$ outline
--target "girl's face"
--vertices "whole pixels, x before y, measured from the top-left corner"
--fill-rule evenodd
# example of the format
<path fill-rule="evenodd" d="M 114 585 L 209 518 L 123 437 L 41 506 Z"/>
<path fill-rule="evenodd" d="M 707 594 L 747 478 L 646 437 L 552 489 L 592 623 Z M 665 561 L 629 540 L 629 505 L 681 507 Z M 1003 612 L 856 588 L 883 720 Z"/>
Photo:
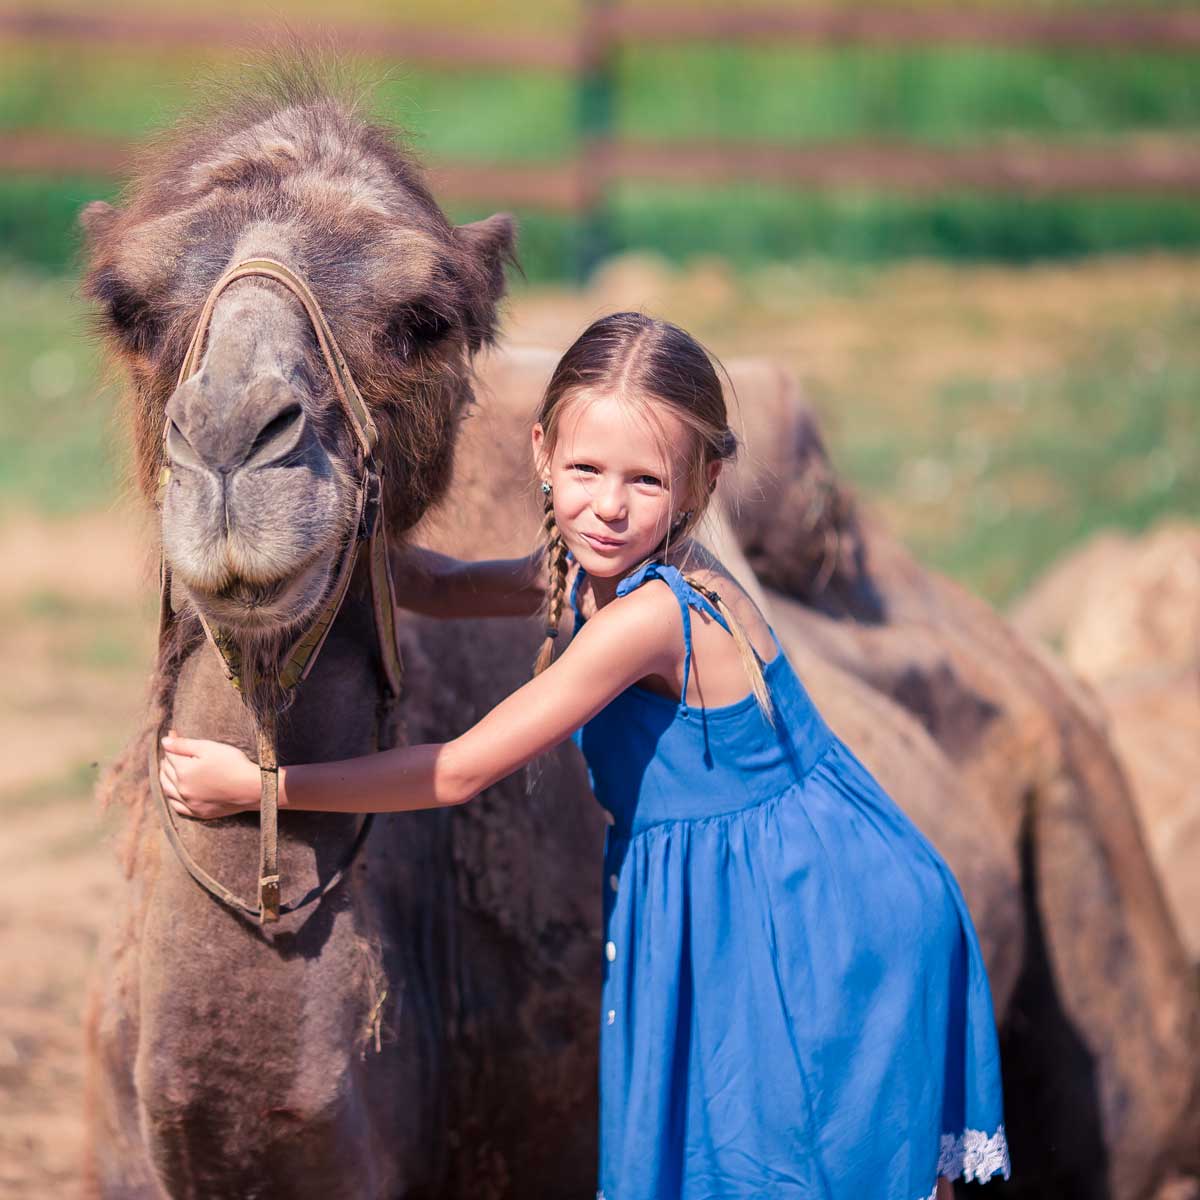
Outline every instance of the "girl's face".
<path fill-rule="evenodd" d="M 651 418 L 639 407 L 609 394 L 569 397 L 559 417 L 558 434 L 552 453 L 546 457 L 544 431 L 539 423 L 533 428 L 533 448 L 541 479 L 551 485 L 555 519 L 567 546 L 589 576 L 600 578 L 620 577 L 645 559 L 689 506 L 685 493 L 687 453 L 692 433 L 665 405 L 656 405 Z"/>

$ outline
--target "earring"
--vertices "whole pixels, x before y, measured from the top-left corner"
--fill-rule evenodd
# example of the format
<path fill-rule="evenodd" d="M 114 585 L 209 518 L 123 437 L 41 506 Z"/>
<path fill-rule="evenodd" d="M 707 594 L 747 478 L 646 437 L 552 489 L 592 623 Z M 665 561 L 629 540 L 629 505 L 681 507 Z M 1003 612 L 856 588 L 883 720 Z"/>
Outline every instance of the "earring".
<path fill-rule="evenodd" d="M 543 481 L 541 484 L 541 490 L 544 496 L 550 496 L 552 491 L 551 485 L 547 482 Z"/>

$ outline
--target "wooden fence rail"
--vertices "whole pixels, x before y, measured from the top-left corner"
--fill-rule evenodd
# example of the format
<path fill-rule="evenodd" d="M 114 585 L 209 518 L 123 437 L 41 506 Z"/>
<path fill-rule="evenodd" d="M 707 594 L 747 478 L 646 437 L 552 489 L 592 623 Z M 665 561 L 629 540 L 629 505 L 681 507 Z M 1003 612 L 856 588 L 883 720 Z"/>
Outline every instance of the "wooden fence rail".
<path fill-rule="evenodd" d="M 968 190 L 1036 195 L 1095 192 L 1200 194 L 1200 137 L 1127 137 L 1090 145 L 1009 141 L 966 148 L 884 143 L 757 144 L 744 142 L 654 143 L 619 139 L 615 133 L 615 51 L 629 45 L 697 42 L 898 46 L 981 46 L 1195 53 L 1200 50 L 1200 9 L 1066 10 L 878 6 L 739 8 L 635 7 L 612 0 L 583 0 L 583 18 L 572 32 L 450 30 L 394 24 L 289 24 L 289 42 L 446 69 L 540 70 L 569 73 L 577 81 L 580 154 L 564 162 L 541 164 L 434 161 L 430 170 L 439 194 L 452 202 L 540 208 L 582 216 L 579 270 L 585 270 L 605 251 L 605 190 L 622 180 L 697 185 L 758 183 L 814 190 L 851 189 L 924 193 Z M 97 9 L 55 12 L 25 7 L 0 11 L 0 40 L 185 51 L 243 48 L 264 35 L 252 20 L 220 16 Z M 130 142 L 19 129 L 0 134 L 0 174 L 123 175 L 134 156 Z"/>
<path fill-rule="evenodd" d="M 633 7 L 608 3 L 592 7 L 581 34 L 540 34 L 532 30 L 512 32 L 438 29 L 394 23 L 289 22 L 289 30 L 298 42 L 443 68 L 537 68 L 573 72 L 614 46 L 643 42 L 729 41 L 922 46 L 966 45 L 1191 52 L 1200 49 L 1200 12 L 1194 9 L 1041 11 L 1034 9 L 963 9 L 946 6 L 905 8 L 876 6 L 708 9 Z M 200 50 L 244 47 L 260 28 L 253 20 L 222 16 L 124 11 L 97 7 L 90 11 L 48 11 L 30 7 L 0 10 L 0 39 Z"/>
<path fill-rule="evenodd" d="M 1185 51 L 1200 48 L 1200 12 L 1194 10 L 1080 10 L 1055 12 L 1033 9 L 978 9 L 943 6 L 902 7 L 849 4 L 835 8 L 744 8 L 712 9 L 608 7 L 597 14 L 598 29 L 615 42 L 750 41 L 906 46 L 972 45 L 1061 49 L 1149 49 L 1159 51 Z"/>
<path fill-rule="evenodd" d="M 861 142 L 781 147 L 773 144 L 657 143 L 616 140 L 596 142 L 575 159 L 551 164 L 492 163 L 434 160 L 428 165 L 437 193 L 448 201 L 538 208 L 567 213 L 587 212 L 613 183 L 632 181 L 693 186 L 757 183 L 816 191 L 858 189 L 923 194 L 962 190 L 1031 195 L 1087 193 L 1200 195 L 1200 139 L 1128 139 L 1101 147 L 1034 144 L 955 148 Z M 0 134 L 0 174 L 121 176 L 129 169 L 137 150 L 134 142 L 27 132 Z"/>
<path fill-rule="evenodd" d="M 578 70 L 584 59 L 579 38 L 523 32 L 517 34 L 412 27 L 396 23 L 310 23 L 288 20 L 286 43 L 434 67 L 440 70 L 469 69 L 539 69 L 568 72 Z M 93 11 L 56 12 L 33 10 L 0 11 L 0 39 L 8 41 L 182 51 L 211 51 L 243 49 L 271 36 L 269 22 L 255 23 L 253 19 L 222 15 L 142 13 L 98 8 Z"/>

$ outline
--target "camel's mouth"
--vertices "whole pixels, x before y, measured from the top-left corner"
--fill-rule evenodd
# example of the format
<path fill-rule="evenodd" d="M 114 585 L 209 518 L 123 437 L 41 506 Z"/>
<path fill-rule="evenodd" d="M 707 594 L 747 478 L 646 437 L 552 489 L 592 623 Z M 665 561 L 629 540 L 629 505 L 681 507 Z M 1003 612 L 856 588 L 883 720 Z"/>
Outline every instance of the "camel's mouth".
<path fill-rule="evenodd" d="M 334 564 L 327 555 L 319 555 L 294 574 L 270 582 L 252 581 L 235 575 L 214 590 L 189 583 L 188 590 L 192 599 L 209 623 L 231 632 L 258 635 L 282 633 L 310 619 L 324 599 Z"/>
<path fill-rule="evenodd" d="M 216 593 L 216 598 L 223 602 L 252 611 L 270 607 L 287 586 L 287 581 L 282 580 L 266 585 L 239 579 L 235 579 Z"/>

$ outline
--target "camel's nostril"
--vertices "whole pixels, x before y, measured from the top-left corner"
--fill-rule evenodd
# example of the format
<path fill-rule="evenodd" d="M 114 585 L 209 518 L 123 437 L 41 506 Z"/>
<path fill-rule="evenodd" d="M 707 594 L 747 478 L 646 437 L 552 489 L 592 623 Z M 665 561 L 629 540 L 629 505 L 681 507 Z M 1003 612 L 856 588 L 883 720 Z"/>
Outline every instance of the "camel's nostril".
<path fill-rule="evenodd" d="M 168 422 L 166 441 L 166 451 L 169 461 L 176 466 L 197 468 L 205 465 L 177 423 L 173 419 Z"/>
<path fill-rule="evenodd" d="M 168 404 L 167 454 L 175 465 L 227 476 L 241 469 L 253 469 L 283 464 L 289 457 L 298 458 L 303 448 L 307 425 L 303 407 L 293 391 L 278 385 L 277 380 L 259 380 L 231 395 L 229 389 L 216 387 L 201 374 L 182 384 Z"/>
<path fill-rule="evenodd" d="M 264 466 L 278 463 L 296 450 L 302 439 L 304 427 L 304 416 L 302 407 L 296 402 L 285 408 L 264 425 L 256 437 L 246 458 L 246 466 Z"/>

